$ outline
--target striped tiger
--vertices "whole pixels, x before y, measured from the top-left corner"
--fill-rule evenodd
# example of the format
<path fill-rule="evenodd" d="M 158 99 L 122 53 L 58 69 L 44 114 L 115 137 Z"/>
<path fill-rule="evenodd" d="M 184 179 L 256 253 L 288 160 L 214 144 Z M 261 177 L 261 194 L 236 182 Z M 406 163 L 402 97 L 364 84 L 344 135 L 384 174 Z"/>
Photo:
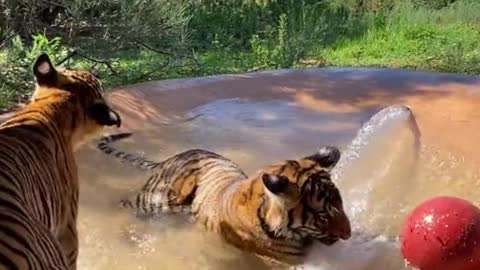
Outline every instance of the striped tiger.
<path fill-rule="evenodd" d="M 250 252 L 264 259 L 268 264 L 294 266 L 303 263 L 312 244 L 317 241 L 326 245 L 331 245 L 341 239 L 348 239 L 351 233 L 350 222 L 344 211 L 341 194 L 330 178 L 330 172 L 340 158 L 340 152 L 336 147 L 326 146 L 314 154 L 297 160 L 287 160 L 261 169 L 249 177 L 232 161 L 216 153 L 200 149 L 194 149 L 185 151 L 159 162 L 151 161 L 116 149 L 111 146 L 112 142 L 129 137 L 132 133 L 121 133 L 103 137 L 97 145 L 101 151 L 144 170 L 150 170 L 151 174 L 141 190 L 131 197 L 120 201 L 120 206 L 131 209 L 139 215 L 150 215 L 166 212 L 188 212 L 190 217 L 205 228 L 222 236 L 226 241 L 242 250 Z"/>
<path fill-rule="evenodd" d="M 42 54 L 36 60 L 33 66 L 33 71 L 36 81 L 36 87 L 29 103 L 0 125 L 0 269 L 17 270 L 73 270 L 77 268 L 78 240 L 76 222 L 77 218 L 79 189 L 77 167 L 74 157 L 74 151 L 89 138 L 101 132 L 104 126 L 120 126 L 121 122 L 120 116 L 107 105 L 102 95 L 102 85 L 90 72 L 73 70 L 57 71 L 46 54 Z"/>

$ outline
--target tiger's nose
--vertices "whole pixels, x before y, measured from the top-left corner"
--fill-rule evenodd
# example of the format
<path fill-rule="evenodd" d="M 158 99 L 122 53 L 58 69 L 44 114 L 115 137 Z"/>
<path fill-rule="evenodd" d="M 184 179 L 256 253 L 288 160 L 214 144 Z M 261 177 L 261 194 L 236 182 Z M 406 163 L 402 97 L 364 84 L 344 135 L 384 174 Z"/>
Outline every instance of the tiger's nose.
<path fill-rule="evenodd" d="M 350 223 L 348 223 L 348 226 L 343 226 L 345 227 L 340 228 L 338 236 L 342 239 L 345 240 L 349 239 L 351 236 L 351 230 Z"/>
<path fill-rule="evenodd" d="M 350 222 L 347 216 L 343 213 L 342 214 L 336 217 L 332 225 L 331 229 L 331 233 L 337 236 L 341 239 L 346 240 L 350 238 L 351 236 L 351 227 Z"/>

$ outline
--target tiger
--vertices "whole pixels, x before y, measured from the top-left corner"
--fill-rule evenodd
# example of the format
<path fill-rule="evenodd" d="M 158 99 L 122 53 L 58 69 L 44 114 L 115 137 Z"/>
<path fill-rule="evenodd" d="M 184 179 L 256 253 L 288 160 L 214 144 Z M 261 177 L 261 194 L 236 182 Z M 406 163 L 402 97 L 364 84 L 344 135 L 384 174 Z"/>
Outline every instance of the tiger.
<path fill-rule="evenodd" d="M 62 71 L 55 68 L 47 54 L 40 54 L 33 64 L 33 71 L 35 82 L 35 88 L 27 104 L 0 125 L 0 269 L 17 270 L 75 270 L 77 266 L 78 248 L 77 221 L 79 190 L 77 167 L 74 155 L 74 151 L 92 137 L 99 136 L 103 129 L 108 126 L 121 127 L 121 116 L 109 106 L 103 96 L 104 91 L 100 82 L 92 73 L 84 70 L 66 69 Z"/>
<path fill-rule="evenodd" d="M 111 145 L 115 141 L 130 137 L 133 133 L 118 133 L 100 138 L 96 147 L 104 153 L 145 171 L 150 171 L 147 179 L 140 191 L 124 198 L 118 202 L 118 207 L 128 209 L 138 216 L 147 217 L 163 213 L 185 213 L 195 222 L 207 230 L 219 235 L 228 243 L 261 259 L 269 266 L 298 267 L 305 262 L 306 257 L 315 241 L 328 246 L 342 239 L 347 240 L 351 235 L 350 221 L 343 208 L 343 201 L 339 190 L 331 179 L 331 171 L 340 158 L 340 150 L 333 146 L 323 146 L 318 152 L 296 160 L 287 160 L 264 167 L 249 177 L 243 171 L 237 164 L 222 155 L 203 149 L 191 149 L 176 154 L 162 161 L 157 162 L 116 149 Z"/>

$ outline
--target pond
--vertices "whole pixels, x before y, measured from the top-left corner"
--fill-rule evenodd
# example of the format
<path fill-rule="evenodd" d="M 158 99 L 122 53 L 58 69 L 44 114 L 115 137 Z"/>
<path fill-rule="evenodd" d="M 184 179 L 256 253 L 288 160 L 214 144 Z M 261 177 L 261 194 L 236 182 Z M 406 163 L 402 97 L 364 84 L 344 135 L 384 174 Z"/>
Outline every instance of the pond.
<path fill-rule="evenodd" d="M 408 126 L 400 124 L 365 141 L 367 148 L 338 180 L 347 210 L 352 219 L 354 237 L 331 248 L 314 248 L 306 268 L 327 270 L 340 269 L 358 270 L 409 269 L 400 257 L 398 238 L 405 216 L 411 209 L 424 200 L 437 195 L 456 195 L 480 204 L 480 176 L 477 165 L 480 161 L 480 148 L 476 142 L 476 131 L 480 130 L 480 90 L 480 79 L 475 77 L 396 70 L 372 69 L 326 69 L 288 70 L 152 82 L 129 86 L 112 92 L 109 98 L 114 107 L 122 114 L 124 123 L 122 130 L 134 132 L 133 138 L 120 143 L 116 146 L 158 161 L 188 148 L 203 148 L 217 152 L 237 162 L 249 174 L 268 164 L 284 159 L 297 158 L 311 153 L 323 145 L 332 144 L 346 151 L 362 125 L 383 108 L 395 104 L 409 105 L 419 129 L 418 146 Z M 80 239 L 80 252 L 79 269 L 253 269 L 262 269 L 257 260 L 225 244 L 216 237 L 190 225 L 182 217 L 164 216 L 150 220 L 140 220 L 116 207 L 116 202 L 127 195 L 145 181 L 145 173 L 136 171 L 100 153 L 93 142 L 79 151 L 79 168 L 81 179 L 81 195 L 79 225 Z"/>

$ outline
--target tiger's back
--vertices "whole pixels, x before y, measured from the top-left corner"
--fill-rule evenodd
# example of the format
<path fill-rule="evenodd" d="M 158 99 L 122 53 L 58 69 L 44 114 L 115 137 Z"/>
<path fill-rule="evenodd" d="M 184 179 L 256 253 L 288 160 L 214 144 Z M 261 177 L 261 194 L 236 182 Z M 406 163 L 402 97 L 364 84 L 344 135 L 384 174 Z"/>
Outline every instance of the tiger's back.
<path fill-rule="evenodd" d="M 78 240 L 76 224 L 78 208 L 78 181 L 77 168 L 73 152 L 88 138 L 100 132 L 104 126 L 120 124 L 120 117 L 106 105 L 101 92 L 101 86 L 91 73 L 83 71 L 68 71 L 60 72 L 55 69 L 46 55 L 40 55 L 34 66 L 34 70 L 37 86 L 30 103 L 0 125 L 0 269 L 76 269 L 76 262 L 78 254 Z"/>
<path fill-rule="evenodd" d="M 206 216 L 211 209 L 202 206 L 215 205 L 220 197 L 216 194 L 221 194 L 221 189 L 227 187 L 233 182 L 248 178 L 236 163 L 216 153 L 201 149 L 192 149 L 177 154 L 161 162 L 156 163 L 154 162 L 149 163 L 152 172 L 142 188 L 142 192 L 136 194 L 130 198 L 121 201 L 122 206 L 136 210 L 137 214 L 148 215 L 171 212 L 186 212 L 194 214 L 194 216 Z"/>

